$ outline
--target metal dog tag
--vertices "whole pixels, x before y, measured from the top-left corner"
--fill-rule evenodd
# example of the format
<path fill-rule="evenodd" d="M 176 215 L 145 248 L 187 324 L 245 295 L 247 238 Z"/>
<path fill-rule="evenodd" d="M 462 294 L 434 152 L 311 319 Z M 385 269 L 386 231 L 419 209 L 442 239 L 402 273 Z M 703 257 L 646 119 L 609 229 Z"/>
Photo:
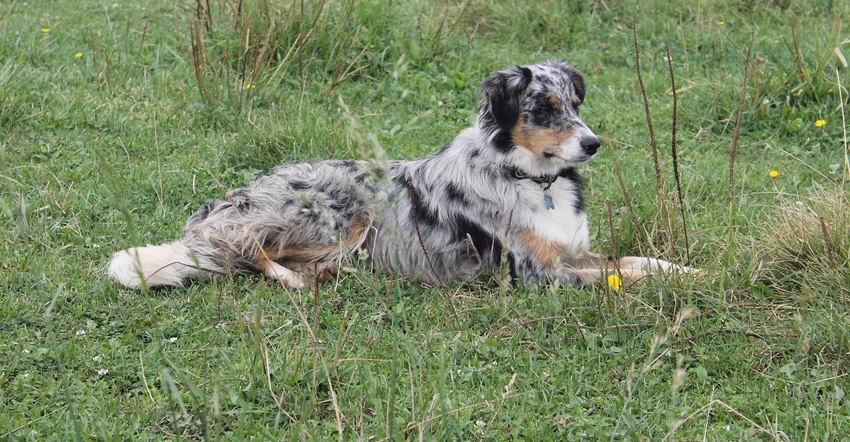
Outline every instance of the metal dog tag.
<path fill-rule="evenodd" d="M 544 192 L 543 198 L 545 206 L 547 210 L 553 210 L 554 206 L 552 198 L 549 194 Z"/>

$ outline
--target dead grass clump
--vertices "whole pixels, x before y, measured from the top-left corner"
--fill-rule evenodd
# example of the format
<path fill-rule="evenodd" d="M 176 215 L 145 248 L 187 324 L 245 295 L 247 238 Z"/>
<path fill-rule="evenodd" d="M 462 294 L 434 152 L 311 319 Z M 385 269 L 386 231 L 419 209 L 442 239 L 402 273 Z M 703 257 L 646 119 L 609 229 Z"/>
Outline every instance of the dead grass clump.
<path fill-rule="evenodd" d="M 840 187 L 830 189 L 819 189 L 809 198 L 780 206 L 772 210 L 755 247 L 761 262 L 760 276 L 766 284 L 780 291 L 797 291 L 802 288 L 817 290 L 821 289 L 831 292 L 838 288 L 840 294 L 845 300 L 850 294 L 850 192 Z"/>

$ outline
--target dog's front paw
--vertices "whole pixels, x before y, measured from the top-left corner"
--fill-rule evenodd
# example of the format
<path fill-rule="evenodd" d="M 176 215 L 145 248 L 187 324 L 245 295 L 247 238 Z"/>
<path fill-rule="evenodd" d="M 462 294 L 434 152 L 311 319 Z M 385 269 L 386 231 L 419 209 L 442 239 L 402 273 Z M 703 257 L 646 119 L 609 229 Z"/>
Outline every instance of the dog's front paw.
<path fill-rule="evenodd" d="M 664 260 L 653 258 L 642 258 L 641 267 L 651 273 L 696 273 L 698 270 L 672 263 Z"/>

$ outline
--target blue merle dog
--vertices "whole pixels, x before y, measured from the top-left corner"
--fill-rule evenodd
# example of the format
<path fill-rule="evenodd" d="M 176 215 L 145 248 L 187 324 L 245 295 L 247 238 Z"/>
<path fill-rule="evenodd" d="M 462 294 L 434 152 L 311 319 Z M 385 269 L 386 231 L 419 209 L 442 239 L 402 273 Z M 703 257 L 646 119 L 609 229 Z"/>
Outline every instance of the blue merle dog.
<path fill-rule="evenodd" d="M 296 289 L 344 264 L 353 255 L 368 259 L 377 269 L 434 284 L 448 284 L 504 273 L 515 283 L 537 285 L 555 281 L 574 286 L 590 285 L 614 270 L 634 281 L 653 271 L 689 270 L 659 259 L 634 257 L 611 260 L 590 252 L 588 220 L 584 210 L 583 183 L 576 169 L 595 155 L 601 143 L 578 114 L 587 92 L 583 75 L 564 60 L 548 60 L 536 65 L 508 67 L 483 83 L 477 124 L 462 131 L 451 143 L 425 159 L 382 163 L 348 160 L 298 162 L 278 166 L 245 187 L 229 191 L 223 199 L 209 201 L 189 218 L 180 241 L 119 251 L 112 258 L 107 273 L 126 287 L 182 285 L 183 281 L 200 275 L 262 273 Z"/>

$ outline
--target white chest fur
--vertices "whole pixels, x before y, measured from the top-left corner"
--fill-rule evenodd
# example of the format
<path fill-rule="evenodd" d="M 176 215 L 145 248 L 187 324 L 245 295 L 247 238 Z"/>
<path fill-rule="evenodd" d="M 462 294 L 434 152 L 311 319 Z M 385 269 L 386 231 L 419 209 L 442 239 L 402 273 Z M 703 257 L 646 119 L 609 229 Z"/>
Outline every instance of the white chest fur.
<path fill-rule="evenodd" d="M 579 255 L 588 250 L 589 246 L 589 227 L 587 223 L 587 216 L 583 210 L 578 210 L 581 196 L 575 183 L 567 179 L 561 178 L 553 182 L 549 190 L 544 190 L 545 185 L 541 185 L 529 180 L 521 181 L 520 204 L 521 210 L 514 216 L 520 216 L 523 225 L 533 226 L 535 235 L 548 241 L 560 243 L 567 247 L 568 255 Z M 546 195 L 551 198 L 551 204 L 547 204 Z"/>

